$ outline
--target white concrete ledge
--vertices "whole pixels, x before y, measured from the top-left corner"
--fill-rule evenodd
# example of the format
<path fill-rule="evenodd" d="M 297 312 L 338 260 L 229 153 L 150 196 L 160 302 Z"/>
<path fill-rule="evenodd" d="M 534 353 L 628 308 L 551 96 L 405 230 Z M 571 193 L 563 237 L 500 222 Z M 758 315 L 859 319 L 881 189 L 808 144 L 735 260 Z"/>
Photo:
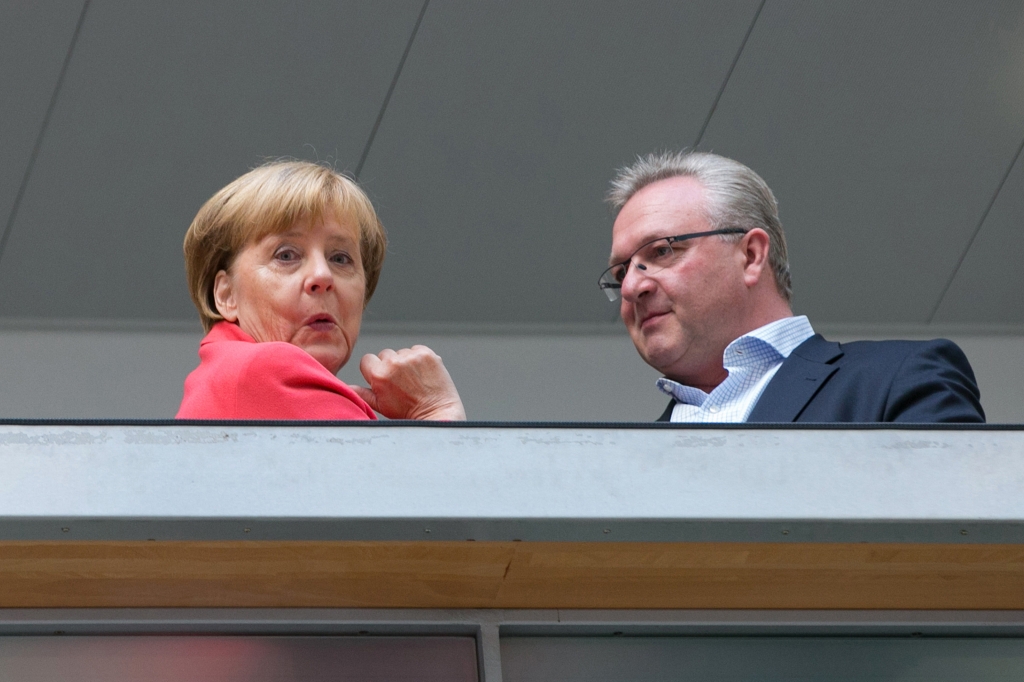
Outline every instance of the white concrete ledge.
<path fill-rule="evenodd" d="M 102 425 L 0 425 L 0 539 L 244 539 L 702 541 L 1024 542 L 1024 430 L 799 429 L 718 429 L 355 425 L 331 426 Z"/>

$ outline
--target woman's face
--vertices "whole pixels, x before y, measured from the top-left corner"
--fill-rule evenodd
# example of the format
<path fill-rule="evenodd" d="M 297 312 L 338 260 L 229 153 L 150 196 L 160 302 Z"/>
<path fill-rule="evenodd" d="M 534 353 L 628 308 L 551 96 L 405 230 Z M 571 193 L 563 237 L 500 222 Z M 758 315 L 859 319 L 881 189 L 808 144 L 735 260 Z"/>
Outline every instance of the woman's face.
<path fill-rule="evenodd" d="M 239 252 L 228 270 L 217 273 L 214 285 L 214 298 L 219 313 L 228 321 L 236 323 L 258 342 L 283 341 L 301 347 L 331 372 L 336 373 L 349 358 L 359 333 L 365 292 L 365 277 L 360 255 L 358 226 L 330 217 L 318 221 L 300 220 L 284 233 L 272 234 L 246 246 Z"/>

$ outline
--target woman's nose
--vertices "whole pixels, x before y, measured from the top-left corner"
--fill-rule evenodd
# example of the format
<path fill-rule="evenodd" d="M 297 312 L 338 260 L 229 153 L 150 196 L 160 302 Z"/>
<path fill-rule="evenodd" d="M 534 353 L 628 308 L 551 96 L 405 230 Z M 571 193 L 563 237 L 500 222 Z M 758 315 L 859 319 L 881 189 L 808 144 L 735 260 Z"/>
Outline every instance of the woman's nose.
<path fill-rule="evenodd" d="M 322 256 L 315 256 L 309 260 L 309 270 L 306 275 L 305 282 L 305 291 L 310 294 L 327 292 L 332 290 L 334 285 L 332 274 L 330 267 L 326 259 Z"/>

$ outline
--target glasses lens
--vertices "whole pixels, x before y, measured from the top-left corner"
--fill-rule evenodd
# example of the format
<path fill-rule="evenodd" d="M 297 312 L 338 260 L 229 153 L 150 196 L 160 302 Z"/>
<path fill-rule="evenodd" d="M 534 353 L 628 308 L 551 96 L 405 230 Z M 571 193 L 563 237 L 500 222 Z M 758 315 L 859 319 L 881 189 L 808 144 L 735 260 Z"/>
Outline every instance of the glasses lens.
<path fill-rule="evenodd" d="M 631 257 L 631 262 L 639 269 L 649 275 L 654 274 L 674 264 L 681 251 L 674 249 L 668 238 L 662 238 L 643 246 Z"/>
<path fill-rule="evenodd" d="M 650 276 L 676 264 L 682 256 L 685 249 L 682 244 L 692 238 L 728 234 L 745 234 L 747 230 L 740 228 L 724 228 L 724 229 L 660 238 L 640 247 L 625 264 L 615 265 L 606 270 L 599 280 L 600 289 L 604 290 L 610 301 L 616 301 L 620 296 L 620 289 L 630 266 L 645 275 Z"/>
<path fill-rule="evenodd" d="M 651 275 L 672 265 L 678 257 L 679 252 L 673 248 L 669 238 L 662 238 L 642 246 L 626 263 L 613 265 L 604 272 L 599 281 L 599 286 L 612 302 L 619 299 L 621 285 L 630 267 L 635 267 L 646 275 Z"/>
<path fill-rule="evenodd" d="M 620 286 L 626 269 L 624 265 L 619 264 L 611 267 L 604 271 L 599 280 L 599 286 L 602 290 L 612 302 L 618 300 L 620 293 Z"/>

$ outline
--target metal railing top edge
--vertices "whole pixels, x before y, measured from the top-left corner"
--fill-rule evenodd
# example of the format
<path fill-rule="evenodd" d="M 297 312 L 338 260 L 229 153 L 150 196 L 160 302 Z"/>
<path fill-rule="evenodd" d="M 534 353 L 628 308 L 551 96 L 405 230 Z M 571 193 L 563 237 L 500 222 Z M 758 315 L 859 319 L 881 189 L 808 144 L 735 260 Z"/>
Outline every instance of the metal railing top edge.
<path fill-rule="evenodd" d="M 288 427 L 318 428 L 331 427 L 489 429 L 623 429 L 646 430 L 773 430 L 808 431 L 836 430 L 843 431 L 867 431 L 888 430 L 911 431 L 1024 431 L 1024 424 L 912 423 L 848 423 L 842 422 L 820 423 L 772 423 L 704 424 L 649 422 L 472 421 L 458 422 L 399 420 L 364 421 L 290 420 L 190 420 L 168 419 L 100 419 L 0 418 L 0 426 L 18 426 L 141 427 Z"/>

